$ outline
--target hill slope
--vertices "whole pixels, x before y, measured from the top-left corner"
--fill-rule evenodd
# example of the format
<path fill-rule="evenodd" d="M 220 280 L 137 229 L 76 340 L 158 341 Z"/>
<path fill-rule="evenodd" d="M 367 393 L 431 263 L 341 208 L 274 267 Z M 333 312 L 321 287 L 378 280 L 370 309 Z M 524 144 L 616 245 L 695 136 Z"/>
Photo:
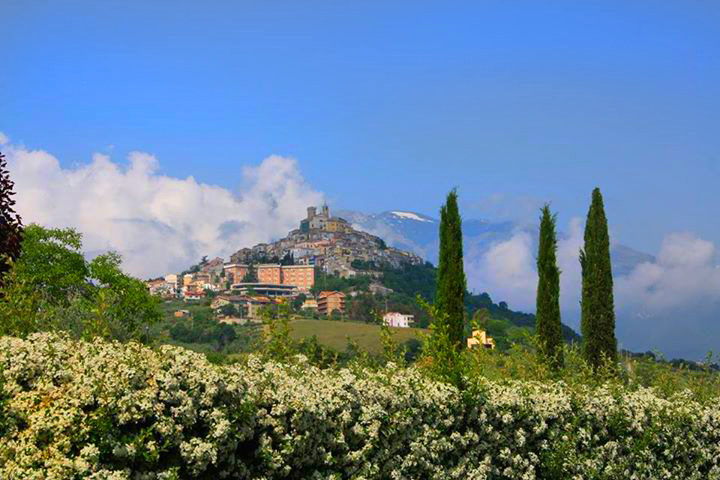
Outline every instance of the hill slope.
<path fill-rule="evenodd" d="M 336 351 L 343 351 L 348 346 L 348 338 L 355 342 L 361 350 L 373 354 L 382 354 L 382 345 L 380 335 L 380 326 L 372 324 L 326 320 L 304 319 L 290 321 L 292 338 L 299 341 L 315 335 L 319 343 Z M 419 340 L 421 334 L 427 330 L 411 328 L 391 328 L 396 343 L 403 344 L 412 339 Z"/>

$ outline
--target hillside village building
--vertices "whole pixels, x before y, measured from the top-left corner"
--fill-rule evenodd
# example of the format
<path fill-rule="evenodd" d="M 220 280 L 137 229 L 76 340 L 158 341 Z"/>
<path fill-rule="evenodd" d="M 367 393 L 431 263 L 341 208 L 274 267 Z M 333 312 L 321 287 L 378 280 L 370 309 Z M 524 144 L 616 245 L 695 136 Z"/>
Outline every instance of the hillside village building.
<path fill-rule="evenodd" d="M 282 284 L 282 269 L 281 265 L 277 264 L 267 264 L 263 265 L 257 265 L 256 269 L 258 282 L 260 283 L 275 284 Z"/>
<path fill-rule="evenodd" d="M 319 313 L 325 315 L 331 315 L 333 311 L 338 310 L 336 311 L 344 312 L 345 308 L 345 294 L 337 291 L 324 291 L 319 293 L 317 300 L 318 310 Z"/>
<path fill-rule="evenodd" d="M 315 280 L 315 267 L 312 265 L 291 265 L 269 264 L 263 264 L 255 266 L 258 283 L 266 285 L 273 285 L 292 286 L 297 287 L 300 291 L 307 292 L 314 286 Z M 226 278 L 234 285 L 240 284 L 251 266 L 242 264 L 226 264 L 225 271 Z"/>
<path fill-rule="evenodd" d="M 307 211 L 308 213 L 307 218 L 301 221 L 300 227 L 300 231 L 304 233 L 310 232 L 312 230 L 318 230 L 330 232 L 348 232 L 352 230 L 351 226 L 346 220 L 339 217 L 330 217 L 329 206 L 323 205 L 319 214 L 316 207 L 308 207 Z"/>
<path fill-rule="evenodd" d="M 173 291 L 178 289 L 178 276 L 175 274 L 169 274 L 165 276 L 165 281 L 168 285 L 172 287 Z"/>
<path fill-rule="evenodd" d="M 409 328 L 412 321 L 413 323 L 414 315 L 408 315 L 397 312 L 387 312 L 383 317 L 383 321 L 384 325 L 391 327 Z"/>
<path fill-rule="evenodd" d="M 307 292 L 314 286 L 315 280 L 315 268 L 311 265 L 294 265 L 290 266 L 281 266 L 282 284 L 285 285 L 291 285 L 296 286 L 299 290 Z"/>
<path fill-rule="evenodd" d="M 201 266 L 201 271 L 207 273 L 218 275 L 223 271 L 224 263 L 223 258 L 217 257 L 208 261 Z"/>
<path fill-rule="evenodd" d="M 189 289 L 188 289 L 183 292 L 183 299 L 187 301 L 190 300 L 200 300 L 204 298 L 205 296 L 205 292 L 201 290 Z"/>
<path fill-rule="evenodd" d="M 301 307 L 301 309 L 306 310 L 313 310 L 317 311 L 318 307 L 318 301 L 313 298 L 307 298 L 303 303 Z"/>
<path fill-rule="evenodd" d="M 237 264 L 232 263 L 224 265 L 225 278 L 232 283 L 240 283 L 248 272 L 249 270 L 249 266 L 244 264 Z"/>
<path fill-rule="evenodd" d="M 295 297 L 300 293 L 296 286 L 290 285 L 286 285 L 271 283 L 259 283 L 245 283 L 233 284 L 231 287 L 232 290 L 242 295 L 249 295 L 253 294 L 258 295 L 262 295 L 272 297 Z"/>

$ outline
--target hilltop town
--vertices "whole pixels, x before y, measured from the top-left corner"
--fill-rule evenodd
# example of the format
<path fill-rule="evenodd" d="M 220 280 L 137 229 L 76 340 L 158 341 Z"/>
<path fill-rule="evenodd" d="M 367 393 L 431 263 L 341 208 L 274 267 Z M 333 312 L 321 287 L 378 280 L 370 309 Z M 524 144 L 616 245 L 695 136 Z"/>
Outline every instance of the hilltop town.
<path fill-rule="evenodd" d="M 357 268 L 358 265 L 381 265 L 396 268 L 406 265 L 421 265 L 425 262 L 417 255 L 387 246 L 381 238 L 355 229 L 343 218 L 331 216 L 328 205 L 324 205 L 319 209 L 308 206 L 306 218 L 284 238 L 272 243 L 262 243 L 249 248 L 242 248 L 233 254 L 228 262 L 219 257 L 204 261 L 181 274 L 170 274 L 147 282 L 150 292 L 166 299 L 181 298 L 189 302 L 212 296 L 212 309 L 250 319 L 257 319 L 261 308 L 285 298 L 294 299 L 300 297 L 303 302 L 302 307 L 329 316 L 335 311 L 345 312 L 345 293 L 337 291 L 322 291 L 313 293 L 317 275 L 321 273 L 346 278 L 374 274 L 365 268 Z M 390 312 L 395 315 L 387 323 L 396 326 L 408 326 L 413 316 Z M 376 291 L 390 291 L 378 284 L 373 286 Z"/>
<path fill-rule="evenodd" d="M 325 272 L 345 277 L 355 275 L 356 271 L 352 266 L 352 262 L 357 260 L 398 267 L 403 264 L 423 264 L 423 259 L 414 254 L 387 246 L 381 238 L 355 229 L 343 218 L 331 216 L 329 208 L 326 204 L 318 212 L 316 207 L 307 207 L 307 217 L 300 222 L 299 228 L 292 231 L 284 238 L 273 243 L 256 245 L 251 248 L 242 248 L 231 256 L 230 261 L 237 264 L 260 263 L 270 260 L 279 262 L 283 259 L 291 258 L 294 265 L 312 265 L 320 268 Z"/>

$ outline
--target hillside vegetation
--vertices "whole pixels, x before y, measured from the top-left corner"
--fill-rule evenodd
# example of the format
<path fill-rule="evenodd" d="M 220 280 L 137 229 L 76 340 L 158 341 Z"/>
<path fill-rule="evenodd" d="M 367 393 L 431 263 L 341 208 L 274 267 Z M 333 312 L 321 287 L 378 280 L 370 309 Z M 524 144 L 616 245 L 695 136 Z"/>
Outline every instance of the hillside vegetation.
<path fill-rule="evenodd" d="M 417 303 L 417 296 L 432 301 L 435 297 L 437 277 L 437 268 L 429 263 L 418 265 L 407 264 L 397 268 L 386 265 L 377 265 L 371 262 L 353 261 L 353 267 L 361 273 L 354 278 L 345 279 L 334 275 L 320 273 L 317 277 L 314 291 L 335 290 L 346 292 L 356 292 L 356 296 L 347 300 L 347 317 L 352 320 L 377 324 L 377 312 L 382 312 L 386 309 L 414 314 L 418 328 L 427 328 L 431 322 L 430 314 Z M 489 334 L 495 338 L 498 348 L 503 351 L 507 350 L 515 343 L 526 343 L 528 335 L 534 334 L 535 320 L 534 315 L 511 310 L 505 302 L 495 303 L 488 293 L 472 294 L 466 291 L 464 304 L 468 319 L 472 318 L 475 313 L 483 309 L 488 312 L 490 319 L 486 327 Z M 562 325 L 564 338 L 568 342 L 578 342 L 581 337 L 567 325 Z M 373 294 L 368 290 L 373 281 L 393 291 L 385 295 Z M 469 335 L 469 319 L 467 323 Z"/>

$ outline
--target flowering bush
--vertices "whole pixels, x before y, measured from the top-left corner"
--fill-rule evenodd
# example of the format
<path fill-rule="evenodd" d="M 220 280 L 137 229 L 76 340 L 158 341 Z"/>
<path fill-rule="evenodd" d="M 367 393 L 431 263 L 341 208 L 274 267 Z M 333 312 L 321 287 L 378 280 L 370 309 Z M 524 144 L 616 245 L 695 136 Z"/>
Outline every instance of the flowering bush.
<path fill-rule="evenodd" d="M 655 478 L 720 479 L 720 401 L 699 402 L 688 392 L 664 399 L 649 389 L 627 391 L 615 386 L 572 388 L 561 382 L 493 382 L 475 378 L 465 392 L 431 379 L 416 368 L 399 368 L 391 364 L 382 369 L 317 369 L 299 357 L 283 365 L 252 356 L 242 364 L 223 366 L 210 365 L 203 356 L 169 345 L 154 350 L 135 344 L 75 341 L 55 334 L 34 334 L 24 340 L 10 337 L 0 338 L 0 479 L 112 478 L 117 479 L 226 478 L 473 478 L 604 478 Z"/>

